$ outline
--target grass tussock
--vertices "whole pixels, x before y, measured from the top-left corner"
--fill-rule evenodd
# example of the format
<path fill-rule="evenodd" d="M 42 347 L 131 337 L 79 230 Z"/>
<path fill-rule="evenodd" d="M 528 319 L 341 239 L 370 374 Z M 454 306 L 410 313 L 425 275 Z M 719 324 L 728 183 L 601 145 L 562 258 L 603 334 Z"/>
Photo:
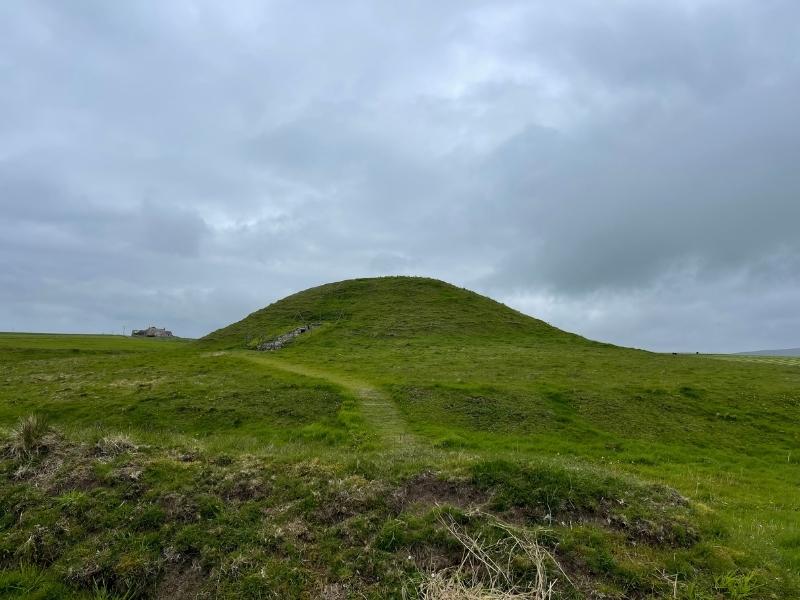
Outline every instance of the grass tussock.
<path fill-rule="evenodd" d="M 9 437 L 8 450 L 13 457 L 27 459 L 37 454 L 44 453 L 54 444 L 54 431 L 44 416 L 33 414 L 19 419 L 16 425 L 11 429 Z"/>

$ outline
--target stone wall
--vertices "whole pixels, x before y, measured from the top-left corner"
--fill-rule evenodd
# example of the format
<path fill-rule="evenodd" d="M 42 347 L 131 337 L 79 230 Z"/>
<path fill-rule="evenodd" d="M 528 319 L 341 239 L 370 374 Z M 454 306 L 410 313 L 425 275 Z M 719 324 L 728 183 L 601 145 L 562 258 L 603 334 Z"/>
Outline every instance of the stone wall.
<path fill-rule="evenodd" d="M 257 346 L 257 350 L 262 351 L 272 351 L 280 349 L 295 338 L 309 331 L 313 328 L 320 325 L 316 323 L 299 327 L 287 333 L 281 335 L 271 340 L 262 343 Z"/>

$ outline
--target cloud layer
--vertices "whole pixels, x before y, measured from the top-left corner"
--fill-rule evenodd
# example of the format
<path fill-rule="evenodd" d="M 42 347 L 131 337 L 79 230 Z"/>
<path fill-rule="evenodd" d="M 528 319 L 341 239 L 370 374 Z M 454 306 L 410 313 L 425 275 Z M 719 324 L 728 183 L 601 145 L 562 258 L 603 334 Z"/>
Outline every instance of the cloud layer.
<path fill-rule="evenodd" d="M 800 6 L 788 0 L 630 0 L 511 1 L 373 2 L 198 1 L 117 3 L 10 0 L 0 10 L 0 330 L 113 331 L 155 323 L 198 337 L 292 291 L 330 280 L 395 273 L 430 275 L 481 291 L 564 328 L 598 339 L 653 349 L 719 351 L 800 345 L 800 119 Z"/>

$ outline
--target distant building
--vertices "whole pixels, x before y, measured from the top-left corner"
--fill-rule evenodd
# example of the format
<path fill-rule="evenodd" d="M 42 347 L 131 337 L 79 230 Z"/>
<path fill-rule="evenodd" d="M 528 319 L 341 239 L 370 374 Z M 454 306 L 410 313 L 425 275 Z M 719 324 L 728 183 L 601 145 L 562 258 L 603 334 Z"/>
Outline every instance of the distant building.
<path fill-rule="evenodd" d="M 151 326 L 146 329 L 133 330 L 131 335 L 137 337 L 173 337 L 173 333 L 170 331 L 163 328 L 158 328 L 154 326 Z"/>

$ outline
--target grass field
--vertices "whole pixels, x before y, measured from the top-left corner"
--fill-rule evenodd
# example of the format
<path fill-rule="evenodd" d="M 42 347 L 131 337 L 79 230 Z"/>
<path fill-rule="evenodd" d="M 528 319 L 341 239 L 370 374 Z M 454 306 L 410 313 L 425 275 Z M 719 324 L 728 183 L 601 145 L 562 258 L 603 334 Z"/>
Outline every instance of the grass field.
<path fill-rule="evenodd" d="M 768 357 L 665 355 L 614 347 L 565 333 L 476 294 L 425 278 L 382 278 L 330 284 L 291 296 L 199 341 L 145 340 L 119 337 L 0 334 L 0 426 L 5 427 L 0 473 L 0 598 L 122 597 L 189 598 L 490 598 L 487 590 L 544 599 L 549 584 L 554 598 L 800 598 L 800 360 Z M 321 325 L 277 352 L 255 352 L 257 344 L 310 321 Z M 33 413 L 47 418 L 47 427 L 28 422 L 28 437 L 17 422 Z"/>
<path fill-rule="evenodd" d="M 726 360 L 749 362 L 755 363 L 772 364 L 791 366 L 800 366 L 800 356 L 793 357 L 791 356 L 774 356 L 752 355 L 711 355 L 715 358 Z"/>

